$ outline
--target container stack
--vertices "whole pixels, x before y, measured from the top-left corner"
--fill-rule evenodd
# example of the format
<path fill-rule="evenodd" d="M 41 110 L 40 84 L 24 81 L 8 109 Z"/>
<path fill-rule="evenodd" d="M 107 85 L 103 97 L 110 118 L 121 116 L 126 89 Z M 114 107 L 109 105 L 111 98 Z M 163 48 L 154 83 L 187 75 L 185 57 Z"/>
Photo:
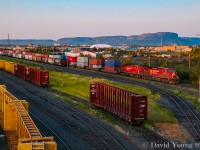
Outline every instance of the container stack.
<path fill-rule="evenodd" d="M 88 57 L 77 57 L 77 67 L 79 67 L 83 68 L 88 67 Z"/>
<path fill-rule="evenodd" d="M 67 56 L 64 55 L 60 56 L 60 58 L 53 58 L 54 60 L 54 64 L 56 65 L 60 65 L 64 67 L 65 65 L 66 67 L 67 61 L 66 57 Z"/>
<path fill-rule="evenodd" d="M 101 69 L 102 67 L 102 60 L 98 58 L 89 58 L 89 65 L 88 69 L 97 70 Z"/>
<path fill-rule="evenodd" d="M 120 68 L 120 61 L 116 59 L 114 59 L 108 58 L 110 59 L 106 59 L 105 62 L 105 66 L 103 71 L 106 72 L 115 74 L 118 73 L 118 72 Z"/>
<path fill-rule="evenodd" d="M 7 53 L 7 51 L 5 50 L 0 50 L 0 55 L 6 55 Z"/>
<path fill-rule="evenodd" d="M 72 56 L 68 56 L 68 66 L 76 66 L 77 64 L 77 57 Z"/>

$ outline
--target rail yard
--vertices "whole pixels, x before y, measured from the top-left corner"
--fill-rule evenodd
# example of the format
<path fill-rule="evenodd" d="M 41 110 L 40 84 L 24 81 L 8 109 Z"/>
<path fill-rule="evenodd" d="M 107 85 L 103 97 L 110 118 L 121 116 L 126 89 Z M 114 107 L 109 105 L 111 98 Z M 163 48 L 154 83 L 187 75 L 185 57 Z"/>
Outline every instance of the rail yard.
<path fill-rule="evenodd" d="M 113 123 L 109 124 L 89 114 L 75 105 L 62 100 L 65 99 L 70 99 L 75 103 L 80 102 L 93 110 L 100 109 L 94 107 L 89 101 L 85 101 L 85 98 L 60 91 L 51 88 L 51 73 L 45 73 L 49 70 L 54 70 L 66 73 L 90 77 L 91 78 L 103 78 L 121 84 L 121 83 L 134 86 L 144 87 L 149 89 L 154 93 L 160 93 L 161 97 L 160 103 L 166 108 L 170 110 L 175 116 L 187 135 L 186 141 L 189 143 L 198 142 L 200 138 L 199 124 L 199 113 L 190 101 L 173 93 L 172 90 L 176 89 L 180 89 L 180 85 L 171 85 L 164 83 L 155 84 L 153 81 L 149 81 L 127 77 L 122 75 L 109 74 L 106 72 L 100 72 L 97 70 L 87 70 L 82 68 L 64 67 L 52 64 L 37 62 L 32 63 L 32 60 L 25 60 L 21 61 L 21 59 L 4 56 L 0 56 L 1 61 L 0 82 L 2 85 L 6 85 L 7 88 L 16 98 L 26 100 L 29 104 L 29 114 L 43 137 L 54 137 L 58 149 L 146 149 L 151 148 L 150 143 L 169 143 L 169 149 L 174 149 L 173 141 L 161 136 L 160 134 L 153 130 L 142 125 L 139 126 L 131 125 L 120 119 L 123 118 L 129 122 L 133 123 L 127 115 L 130 115 L 128 111 L 136 117 L 134 121 L 142 123 L 137 119 L 142 119 L 145 125 L 145 120 L 148 120 L 147 113 L 139 110 L 139 96 L 134 103 L 138 105 L 129 108 L 128 100 L 129 98 L 128 94 L 117 92 L 118 88 L 104 87 L 105 85 L 101 83 L 92 84 L 86 88 L 90 89 L 90 97 L 92 103 L 105 109 L 104 113 L 108 114 L 112 117 L 123 130 L 123 132 L 113 127 Z M 146 115 L 144 118 L 138 116 L 134 109 L 134 113 L 129 110 L 133 108 L 140 112 Z M 198 93 L 191 89 L 185 89 L 186 93 Z M 144 107 L 147 103 L 142 99 L 141 107 Z M 97 84 L 99 88 L 99 90 L 93 88 L 93 85 Z M 38 143 L 42 143 L 42 140 L 36 140 L 34 144 Z M 94 97 L 91 97 L 96 91 L 98 91 Z M 119 97 L 122 97 L 122 101 L 119 101 Z M 109 114 L 109 111 L 117 115 Z M 99 94 L 102 98 L 97 98 Z M 123 101 L 124 98 L 126 102 L 126 105 Z M 31 67 L 33 71 L 29 71 Z M 181 88 L 182 92 L 185 88 Z M 8 144 L 9 142 L 9 135 L 8 137 Z M 14 145 L 16 146 L 17 140 Z M 4 66 L 9 65 L 9 67 Z"/>
<path fill-rule="evenodd" d="M 107 1 L 101 0 L 91 0 L 83 1 L 79 0 L 35 1 L 19 0 L 21 1 L 2 1 L 0 7 L 1 12 L 0 45 L 0 150 L 200 150 L 200 33 L 199 29 L 200 23 L 199 19 L 200 1 L 173 0 L 163 1 L 111 0 Z"/>

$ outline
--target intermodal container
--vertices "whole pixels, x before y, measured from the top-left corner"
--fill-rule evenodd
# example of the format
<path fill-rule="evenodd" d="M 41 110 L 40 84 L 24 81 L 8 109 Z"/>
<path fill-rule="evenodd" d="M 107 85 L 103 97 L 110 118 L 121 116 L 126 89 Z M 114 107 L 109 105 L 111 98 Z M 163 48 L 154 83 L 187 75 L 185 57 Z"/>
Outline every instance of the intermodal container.
<path fill-rule="evenodd" d="M 102 65 L 89 65 L 89 68 L 100 69 L 102 68 Z"/>
<path fill-rule="evenodd" d="M 48 57 L 42 57 L 42 62 L 47 63 L 48 63 Z"/>
<path fill-rule="evenodd" d="M 86 63 L 82 62 L 77 62 L 77 66 L 80 67 L 87 67 L 88 65 L 87 61 Z"/>
<path fill-rule="evenodd" d="M 68 65 L 73 65 L 71 66 L 77 65 L 77 57 L 69 56 L 67 58 L 68 61 Z"/>
<path fill-rule="evenodd" d="M 105 66 L 116 67 L 120 67 L 120 61 L 116 59 L 105 59 Z"/>
<path fill-rule="evenodd" d="M 89 58 L 89 65 L 102 65 L 102 60 L 97 58 Z"/>
<path fill-rule="evenodd" d="M 33 55 L 28 55 L 28 60 L 33 60 Z"/>
<path fill-rule="evenodd" d="M 40 56 L 36 56 L 36 60 L 37 62 L 41 62 L 42 61 L 42 57 Z"/>
<path fill-rule="evenodd" d="M 81 62 L 85 63 L 88 63 L 88 57 L 77 57 L 77 63 L 83 63 Z"/>
<path fill-rule="evenodd" d="M 13 75 L 15 71 L 14 68 L 14 64 L 15 63 L 11 62 L 6 61 L 5 64 L 5 69 L 6 71 L 12 73 Z"/>
<path fill-rule="evenodd" d="M 25 59 L 28 60 L 29 59 L 29 55 L 25 55 Z"/>
<path fill-rule="evenodd" d="M 32 60 L 35 61 L 36 61 L 36 56 L 32 56 Z"/>
<path fill-rule="evenodd" d="M 41 54 L 42 57 L 48 58 L 49 56 L 49 54 Z"/>
<path fill-rule="evenodd" d="M 48 58 L 48 63 L 53 64 L 54 64 L 54 58 Z"/>
<path fill-rule="evenodd" d="M 60 55 L 49 55 L 49 58 L 60 58 Z"/>
<path fill-rule="evenodd" d="M 115 67 L 105 66 L 104 69 L 106 71 L 119 71 L 119 67 Z"/>
<path fill-rule="evenodd" d="M 23 58 L 23 55 L 22 54 L 18 54 L 18 58 L 21 58 L 19 59 Z"/>
<path fill-rule="evenodd" d="M 61 65 L 61 59 L 57 58 L 54 58 L 54 64 L 57 65 Z"/>

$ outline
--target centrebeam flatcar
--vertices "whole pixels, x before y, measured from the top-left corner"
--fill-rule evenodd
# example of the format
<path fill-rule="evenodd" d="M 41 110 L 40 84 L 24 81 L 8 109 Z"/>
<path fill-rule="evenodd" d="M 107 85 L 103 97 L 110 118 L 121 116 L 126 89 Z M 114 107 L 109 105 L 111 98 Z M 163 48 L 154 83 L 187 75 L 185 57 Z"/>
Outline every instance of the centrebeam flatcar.
<path fill-rule="evenodd" d="M 135 93 L 119 88 L 115 87 L 102 83 L 96 82 L 98 83 L 91 83 L 90 86 L 90 99 L 91 103 L 98 107 L 102 108 L 110 112 L 127 121 L 128 123 L 133 124 L 139 124 L 143 121 L 147 120 L 148 111 L 147 108 L 147 96 L 145 96 Z"/>

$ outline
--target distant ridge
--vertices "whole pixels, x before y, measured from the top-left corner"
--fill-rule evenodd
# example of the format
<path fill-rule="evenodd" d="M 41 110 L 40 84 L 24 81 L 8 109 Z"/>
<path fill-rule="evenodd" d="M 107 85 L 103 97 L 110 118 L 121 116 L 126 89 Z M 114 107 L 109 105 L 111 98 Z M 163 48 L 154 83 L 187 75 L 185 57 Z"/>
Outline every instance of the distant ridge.
<path fill-rule="evenodd" d="M 188 46 L 195 45 L 200 45 L 200 38 L 190 37 L 179 37 L 177 33 L 169 32 L 159 32 L 155 33 L 147 33 L 139 35 L 123 36 L 110 36 L 90 37 L 85 37 L 65 38 L 59 38 L 57 42 L 61 43 L 59 44 L 75 45 L 88 44 L 90 45 L 97 44 L 97 42 L 103 44 L 108 44 L 114 46 L 125 44 L 130 45 L 135 45 L 148 46 L 153 45 L 151 46 L 167 45 L 174 45 L 172 44 L 181 45 L 190 45 Z M 16 39 L 14 40 L 10 39 L 10 44 L 13 45 L 26 45 L 30 44 L 39 45 L 47 45 L 52 46 L 56 41 L 49 39 L 44 40 L 34 39 L 22 39 L 24 40 Z M 0 40 L 0 45 L 5 45 L 8 43 L 6 39 L 2 40 Z"/>
<path fill-rule="evenodd" d="M 156 33 L 148 33 L 139 35 L 125 36 L 110 36 L 90 37 L 82 37 L 68 38 L 64 38 L 58 39 L 58 42 L 62 44 L 77 45 L 83 44 L 87 44 L 92 45 L 97 43 L 97 37 L 98 39 L 98 43 L 108 44 L 111 45 L 115 46 L 123 44 L 132 45 L 137 45 L 146 46 L 152 45 L 156 46 L 161 45 L 161 41 L 162 41 L 162 45 L 174 45 L 172 44 L 181 45 L 196 45 L 200 44 L 200 38 L 186 37 L 179 37 L 177 33 L 169 32 L 158 32 Z"/>

